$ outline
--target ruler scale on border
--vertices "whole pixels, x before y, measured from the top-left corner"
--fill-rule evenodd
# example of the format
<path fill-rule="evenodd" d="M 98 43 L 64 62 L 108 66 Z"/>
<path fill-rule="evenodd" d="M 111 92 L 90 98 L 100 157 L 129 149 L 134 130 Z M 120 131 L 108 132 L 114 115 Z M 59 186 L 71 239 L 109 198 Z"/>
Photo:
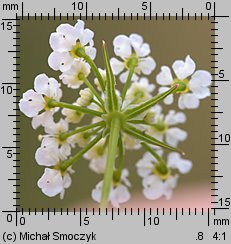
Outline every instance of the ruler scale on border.
<path fill-rule="evenodd" d="M 158 226 L 162 219 L 167 215 L 179 222 L 185 216 L 202 216 L 208 227 L 217 223 L 228 223 L 228 219 L 222 218 L 215 219 L 217 210 L 230 210 L 229 206 L 224 205 L 224 206 L 219 205 L 219 199 L 227 199 L 219 195 L 219 188 L 220 180 L 224 177 L 217 165 L 221 159 L 217 156 L 221 146 L 228 146 L 231 144 L 220 142 L 220 122 L 224 112 L 217 102 L 219 98 L 219 89 L 223 82 L 228 83 L 229 79 L 225 78 L 219 64 L 219 58 L 226 49 L 220 46 L 218 39 L 220 34 L 219 24 L 230 16 L 226 15 L 216 15 L 216 2 L 213 2 L 212 13 L 208 12 L 207 19 L 215 26 L 211 30 L 211 67 L 213 70 L 213 78 L 212 93 L 211 100 L 215 102 L 211 107 L 211 146 L 213 146 L 211 160 L 211 192 L 211 196 L 215 198 L 211 201 L 216 207 L 205 209 L 180 209 L 176 208 L 164 209 L 159 208 L 153 209 L 126 209 L 123 211 L 113 209 L 110 212 L 107 208 L 105 213 L 93 209 L 94 216 L 110 216 L 109 220 L 114 221 L 122 215 L 139 217 L 141 224 L 143 218 L 143 226 Z M 15 202 L 13 209 L 1 211 L 6 215 L 7 222 L 14 222 L 16 226 L 22 225 L 26 225 L 27 219 L 36 216 L 43 215 L 49 221 L 59 215 L 66 216 L 76 216 L 79 220 L 79 226 L 88 226 L 93 221 L 93 216 L 89 216 L 93 211 L 90 209 L 76 209 L 72 212 L 68 209 L 42 209 L 42 213 L 37 212 L 36 209 L 30 209 L 29 214 L 22 209 L 18 203 L 20 199 L 20 159 L 15 158 L 20 152 L 20 146 L 17 145 L 20 143 L 20 115 L 18 112 L 18 100 L 20 92 L 20 25 L 17 24 L 17 20 L 29 21 L 31 16 L 35 16 L 36 20 L 42 21 L 46 15 L 44 13 L 35 13 L 25 12 L 25 7 L 23 1 L 21 4 L 21 17 L 18 12 L 14 18 L 3 18 L 2 21 L 11 21 L 15 23 L 12 27 L 15 27 L 13 39 L 15 42 L 8 52 L 13 57 L 13 72 L 16 74 L 11 78 L 13 82 L 2 82 L 2 85 L 16 86 L 13 89 L 15 93 L 14 98 L 15 109 L 7 115 L 14 120 L 13 134 L 14 138 L 13 144 L 8 146 L 2 146 L 2 150 L 8 150 L 9 157 L 12 153 L 12 157 L 14 171 L 12 175 L 8 180 L 14 182 L 13 198 Z M 142 16 L 138 13 L 124 13 L 119 7 L 116 12 L 111 14 L 105 13 L 100 13 L 96 14 L 89 11 L 88 3 L 86 0 L 84 11 L 78 11 L 80 19 L 84 16 L 86 18 L 91 16 L 92 20 L 95 16 L 106 20 L 107 16 L 114 16 L 115 19 L 125 19 L 127 15 L 131 20 L 136 21 L 141 18 L 147 21 L 161 16 L 164 21 L 169 21 L 172 17 L 179 21 L 187 19 L 191 16 L 195 16 L 195 21 L 202 20 L 203 13 L 193 13 L 187 12 L 182 7 L 180 12 L 173 15 L 169 13 L 155 13 L 151 2 L 146 2 L 149 17 L 145 11 Z M 77 19 L 76 12 L 64 13 L 58 12 L 55 7 L 51 12 L 47 14 L 48 19 L 51 21 L 57 18 Z M 13 221 L 13 213 L 15 217 Z"/>

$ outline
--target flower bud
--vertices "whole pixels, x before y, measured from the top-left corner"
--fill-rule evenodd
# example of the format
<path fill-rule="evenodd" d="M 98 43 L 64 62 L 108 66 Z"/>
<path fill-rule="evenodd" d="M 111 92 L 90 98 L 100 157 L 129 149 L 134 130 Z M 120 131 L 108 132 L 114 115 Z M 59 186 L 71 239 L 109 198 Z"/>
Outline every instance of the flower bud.
<path fill-rule="evenodd" d="M 91 103 L 93 99 L 93 94 L 89 88 L 84 88 L 86 89 L 81 90 L 79 94 L 80 94 L 80 96 L 77 100 L 77 104 L 80 106 L 89 106 Z"/>

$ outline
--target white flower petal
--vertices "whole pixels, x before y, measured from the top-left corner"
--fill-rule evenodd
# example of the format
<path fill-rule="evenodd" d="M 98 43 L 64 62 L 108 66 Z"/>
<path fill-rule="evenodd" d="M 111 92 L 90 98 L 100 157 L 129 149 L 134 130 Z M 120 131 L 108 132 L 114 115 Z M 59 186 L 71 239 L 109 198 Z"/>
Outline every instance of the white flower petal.
<path fill-rule="evenodd" d="M 129 37 L 131 44 L 133 47 L 140 47 L 143 43 L 143 39 L 141 35 L 137 34 L 131 34 Z"/>
<path fill-rule="evenodd" d="M 80 41 L 83 46 L 87 45 L 92 40 L 94 36 L 94 32 L 89 29 L 85 29 L 79 37 Z"/>
<path fill-rule="evenodd" d="M 49 55 L 48 59 L 48 63 L 50 67 L 56 71 L 59 70 L 63 72 L 67 71 L 71 66 L 72 63 L 74 59 L 70 56 L 69 52 L 61 52 L 63 53 L 57 52 L 53 52 Z"/>
<path fill-rule="evenodd" d="M 122 75 L 119 76 L 121 83 L 126 83 L 126 82 L 128 75 L 129 72 L 127 71 L 124 72 L 120 74 Z M 134 81 L 135 82 L 139 80 L 139 77 L 134 73 L 131 79 L 131 81 Z"/>
<path fill-rule="evenodd" d="M 175 61 L 172 66 L 175 73 L 178 79 L 182 80 L 193 74 L 193 71 L 194 73 L 196 67 L 195 62 L 191 59 L 192 58 L 188 55 L 185 60 L 186 61 L 179 60 Z"/>
<path fill-rule="evenodd" d="M 167 96 L 163 101 L 165 104 L 169 105 L 173 103 L 174 99 L 173 94 L 171 94 Z M 169 90 L 169 87 L 160 87 L 158 91 L 159 91 L 159 94 L 163 93 Z"/>
<path fill-rule="evenodd" d="M 31 89 L 30 89 L 23 94 L 23 98 L 21 100 L 20 98 L 19 107 L 20 109 L 26 116 L 31 117 L 37 116 L 39 112 L 44 109 L 45 103 L 43 96 L 35 92 Z"/>
<path fill-rule="evenodd" d="M 187 173 L 191 170 L 192 166 L 192 162 L 190 160 L 182 159 L 179 153 L 173 152 L 168 155 L 168 167 L 175 169 L 178 169 L 180 173 L 185 174 Z"/>
<path fill-rule="evenodd" d="M 144 73 L 146 75 L 150 75 L 155 68 L 156 66 L 156 64 L 153 58 L 151 57 L 145 57 L 147 58 L 143 58 L 139 61 L 138 65 L 138 69 L 140 69 L 142 73 Z"/>
<path fill-rule="evenodd" d="M 126 186 L 119 184 L 121 185 L 119 185 L 114 189 L 113 190 L 111 194 L 110 199 L 112 206 L 116 208 L 118 208 L 121 206 L 118 204 L 123 203 L 127 202 L 130 198 L 131 197 L 129 192 L 127 188 L 128 187 L 124 187 Z"/>
<path fill-rule="evenodd" d="M 134 49 L 136 53 L 139 57 L 143 57 L 147 56 L 150 52 L 150 48 L 149 44 L 145 43 L 143 43 L 143 39 L 142 36 L 141 36 L 137 34 L 131 34 L 129 37 L 131 44 Z"/>
<path fill-rule="evenodd" d="M 47 166 L 47 167 L 55 165 L 59 162 L 59 153 L 57 148 L 55 147 L 46 147 L 42 146 L 44 147 L 40 147 L 36 150 L 35 157 L 36 161 L 38 164 L 39 165 Z"/>
<path fill-rule="evenodd" d="M 63 143 L 62 144 L 60 148 L 60 153 L 63 158 L 64 158 L 68 157 L 71 153 L 71 145 L 70 147 L 69 143 L 65 142 Z"/>
<path fill-rule="evenodd" d="M 86 46 L 85 49 L 86 54 L 93 60 L 95 59 L 97 51 L 95 50 L 97 49 L 91 46 Z"/>
<path fill-rule="evenodd" d="M 180 109 L 186 109 L 184 108 L 191 109 L 195 109 L 199 107 L 199 99 L 193 94 L 188 93 L 186 94 L 181 94 L 178 101 L 178 105 Z"/>
<path fill-rule="evenodd" d="M 49 42 L 51 47 L 54 51 L 61 52 L 66 52 L 71 50 L 73 45 L 74 44 L 70 42 L 65 36 L 66 35 L 56 33 L 52 33 L 50 37 L 50 38 Z"/>
<path fill-rule="evenodd" d="M 161 68 L 161 72 L 156 76 L 156 80 L 158 84 L 166 86 L 166 85 L 170 85 L 173 81 L 173 79 L 170 68 L 166 66 L 162 66 Z"/>
<path fill-rule="evenodd" d="M 137 169 L 137 172 L 140 177 L 145 177 L 147 176 L 152 172 L 153 168 L 153 163 L 149 161 L 147 161 L 143 159 L 142 159 L 138 161 L 136 165 Z"/>
<path fill-rule="evenodd" d="M 184 123 L 186 120 L 186 115 L 182 112 L 177 112 L 174 110 L 170 110 L 167 115 L 166 115 L 164 120 L 166 124 L 171 125 L 175 125 L 180 123 Z"/>
<path fill-rule="evenodd" d="M 155 200 L 159 198 L 163 195 L 163 183 L 159 177 L 154 175 L 150 175 L 150 176 L 145 177 L 142 182 L 143 184 L 144 190 L 143 188 L 143 193 L 146 198 L 151 200 Z"/>
<path fill-rule="evenodd" d="M 82 80 L 79 78 L 79 74 L 81 73 L 85 75 L 86 78 L 88 76 L 90 72 L 90 68 L 89 64 L 84 61 L 80 59 L 73 61 L 71 68 L 65 72 L 62 73 L 59 78 L 61 79 L 64 84 L 73 89 L 76 89 L 80 87 L 84 82 L 84 80 Z"/>
<path fill-rule="evenodd" d="M 53 78 L 48 78 L 45 74 L 41 74 L 37 76 L 36 77 L 34 83 L 34 87 L 36 91 L 40 94 L 46 95 L 47 97 L 52 98 L 56 100 L 58 100 L 61 98 L 62 94 L 62 92 L 60 88 L 59 87 L 59 83 Z"/>
<path fill-rule="evenodd" d="M 163 187 L 163 194 L 166 198 L 168 201 L 172 196 L 173 190 L 176 186 L 177 185 L 178 175 L 174 175 L 176 176 L 169 176 L 167 180 L 164 182 Z"/>
<path fill-rule="evenodd" d="M 62 192 L 63 190 L 63 186 L 62 177 L 59 171 L 57 170 L 46 168 L 45 169 L 44 173 L 42 176 L 38 181 L 38 187 L 41 188 L 42 192 L 46 195 L 50 197 L 52 197 Z"/>
<path fill-rule="evenodd" d="M 128 58 L 132 53 L 132 49 L 131 47 L 130 40 L 127 36 L 123 35 L 118 35 L 118 36 L 114 38 L 113 43 L 114 47 L 114 51 L 116 55 L 121 57 L 124 58 Z"/>
<path fill-rule="evenodd" d="M 96 202 L 100 202 L 101 201 L 101 197 L 102 191 L 103 181 L 100 181 L 92 191 L 91 195 L 94 201 L 95 200 Z"/>
<path fill-rule="evenodd" d="M 106 157 L 104 156 L 100 158 L 93 159 L 90 161 L 89 168 L 93 171 L 99 174 L 101 174 L 105 172 L 106 162 Z"/>
<path fill-rule="evenodd" d="M 77 22 L 74 27 L 77 34 L 77 35 L 81 35 L 84 30 L 85 23 L 83 22 L 85 21 L 83 21 L 79 19 L 78 18 Z"/>
<path fill-rule="evenodd" d="M 111 58 L 110 61 L 111 67 L 114 75 L 118 75 L 121 71 L 123 71 L 125 67 L 124 68 L 124 63 L 115 58 Z"/>
<path fill-rule="evenodd" d="M 71 186 L 72 180 L 69 174 L 68 173 L 64 173 L 66 174 L 63 176 L 63 187 L 66 189 L 70 187 Z"/>
<path fill-rule="evenodd" d="M 193 74 L 191 79 L 189 82 L 189 89 L 200 99 L 202 99 L 211 95 L 210 93 L 210 89 L 207 87 L 211 85 L 211 83 L 212 77 L 210 73 L 206 71 L 200 70 L 198 71 L 197 71 Z"/>
<path fill-rule="evenodd" d="M 120 181 L 126 185 L 126 186 L 131 187 L 131 184 L 129 180 L 128 179 L 129 173 L 128 169 L 123 169 L 121 174 L 121 178 Z"/>
<path fill-rule="evenodd" d="M 178 128 L 172 127 L 174 128 L 169 128 L 166 133 L 166 140 L 167 144 L 172 145 L 170 146 L 176 147 L 180 141 L 184 141 L 187 137 L 187 132 L 184 131 Z"/>
<path fill-rule="evenodd" d="M 75 45 L 76 44 L 77 34 L 76 30 L 72 25 L 68 24 L 62 24 L 58 26 L 56 30 L 57 32 L 58 33 L 63 35 L 63 37 L 65 37 L 68 42 L 72 43 L 72 45 Z"/>
<path fill-rule="evenodd" d="M 41 125 L 45 127 L 50 126 L 53 124 L 53 113 L 50 111 L 48 110 L 32 118 L 32 125 L 33 129 L 36 129 Z"/>

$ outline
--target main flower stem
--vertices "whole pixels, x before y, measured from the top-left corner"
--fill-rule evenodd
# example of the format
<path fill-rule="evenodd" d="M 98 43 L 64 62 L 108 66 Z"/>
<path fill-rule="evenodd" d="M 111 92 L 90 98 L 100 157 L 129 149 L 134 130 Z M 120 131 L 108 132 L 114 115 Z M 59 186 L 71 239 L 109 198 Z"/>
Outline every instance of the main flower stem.
<path fill-rule="evenodd" d="M 113 179 L 115 182 L 119 182 L 121 178 L 122 171 L 124 167 L 124 150 L 123 146 L 122 135 L 120 134 L 118 142 L 119 155 L 118 156 L 118 164 L 117 168 L 114 173 L 113 175 Z"/>
<path fill-rule="evenodd" d="M 108 149 L 107 162 L 104 176 L 102 192 L 101 198 L 101 202 L 100 204 L 102 208 L 105 208 L 107 205 L 111 187 L 113 178 L 113 173 L 116 156 L 118 144 L 119 135 L 121 127 L 120 118 L 119 118 L 115 116 L 111 121 L 110 127 L 109 144 Z"/>
<path fill-rule="evenodd" d="M 49 100 L 47 104 L 48 104 L 48 107 L 52 108 L 57 107 L 66 108 L 80 112 L 87 114 L 89 114 L 95 116 L 101 117 L 103 113 L 101 112 L 86 108 L 82 107 L 67 103 L 61 102 L 59 102 L 55 100 L 51 99 L 52 100 Z"/>

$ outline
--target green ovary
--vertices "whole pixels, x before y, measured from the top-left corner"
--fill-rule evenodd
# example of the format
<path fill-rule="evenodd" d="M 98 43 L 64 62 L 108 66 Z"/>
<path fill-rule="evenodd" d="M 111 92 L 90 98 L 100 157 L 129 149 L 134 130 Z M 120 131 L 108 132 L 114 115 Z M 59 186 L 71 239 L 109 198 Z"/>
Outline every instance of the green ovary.
<path fill-rule="evenodd" d="M 130 69 L 137 66 L 139 60 L 138 56 L 134 53 L 132 53 L 128 59 L 126 59 L 124 63 L 126 68 L 127 69 L 129 70 Z"/>
<path fill-rule="evenodd" d="M 187 79 L 182 80 L 176 79 L 173 81 L 173 85 L 178 84 L 179 84 L 179 87 L 176 93 L 187 93 L 189 90 L 188 86 L 189 80 Z"/>
<path fill-rule="evenodd" d="M 80 42 L 76 42 L 76 43 L 75 47 L 74 45 L 71 51 L 69 52 L 72 57 L 75 58 L 80 58 L 80 57 L 77 53 L 78 49 L 84 49 L 84 48 L 81 44 Z"/>
<path fill-rule="evenodd" d="M 165 134 L 166 130 L 167 132 L 168 126 L 166 123 L 165 124 L 163 120 L 158 120 L 158 122 L 154 124 L 153 124 L 152 128 L 159 133 L 164 134 Z"/>
<path fill-rule="evenodd" d="M 162 180 L 166 180 L 169 176 L 171 172 L 170 171 L 167 167 L 165 163 L 160 162 L 160 163 L 158 162 L 154 167 L 152 173 L 155 175 L 159 176 Z"/>

